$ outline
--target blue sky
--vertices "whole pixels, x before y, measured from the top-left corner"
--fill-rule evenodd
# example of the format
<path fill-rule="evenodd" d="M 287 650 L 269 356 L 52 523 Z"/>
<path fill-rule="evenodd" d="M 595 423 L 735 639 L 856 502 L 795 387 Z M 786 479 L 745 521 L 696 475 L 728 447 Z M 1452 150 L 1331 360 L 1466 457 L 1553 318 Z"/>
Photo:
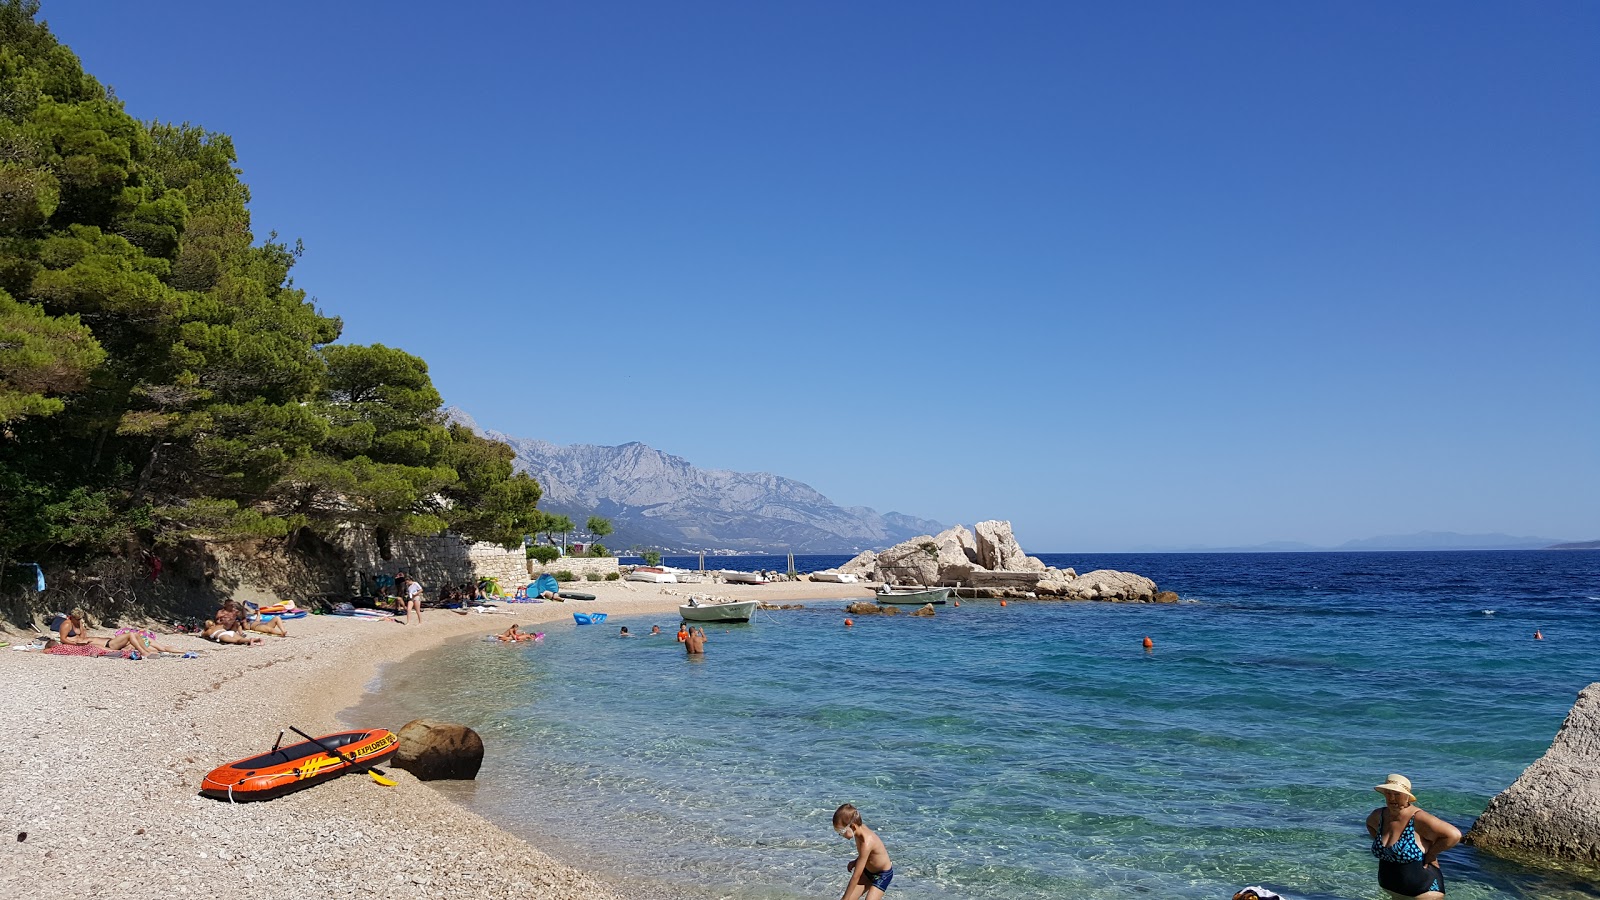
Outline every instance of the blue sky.
<path fill-rule="evenodd" d="M 397 345 L 426 358 L 441 392 L 489 428 L 564 443 L 647 443 L 706 467 L 769 471 L 806 481 L 838 502 L 961 522 L 1008 517 L 1029 549 L 1057 551 L 1294 540 L 1323 544 L 1423 529 L 1600 539 L 1600 5 L 1592 3 L 453 3 L 116 4 L 45 0 L 43 17 L 139 118 L 191 121 L 236 138 L 258 230 L 306 242 L 296 281 L 346 323 L 345 340 Z"/>

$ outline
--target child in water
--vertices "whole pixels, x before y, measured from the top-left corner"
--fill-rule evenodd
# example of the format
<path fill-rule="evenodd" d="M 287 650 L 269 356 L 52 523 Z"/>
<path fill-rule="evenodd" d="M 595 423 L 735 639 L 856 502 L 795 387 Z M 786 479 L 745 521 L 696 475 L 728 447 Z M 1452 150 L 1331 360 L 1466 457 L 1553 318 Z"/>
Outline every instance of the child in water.
<path fill-rule="evenodd" d="M 883 897 L 893 878 L 892 862 L 880 837 L 863 823 L 859 811 L 848 802 L 838 808 L 833 817 L 833 828 L 841 836 L 856 843 L 857 857 L 846 865 L 851 877 L 840 900 L 878 900 Z"/>

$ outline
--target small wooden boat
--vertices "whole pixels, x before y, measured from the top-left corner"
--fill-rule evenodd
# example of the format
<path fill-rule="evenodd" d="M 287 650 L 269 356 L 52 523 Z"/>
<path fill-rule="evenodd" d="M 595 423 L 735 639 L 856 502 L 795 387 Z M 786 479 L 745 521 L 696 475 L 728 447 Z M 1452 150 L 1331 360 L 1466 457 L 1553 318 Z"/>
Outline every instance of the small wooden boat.
<path fill-rule="evenodd" d="M 691 603 L 677 607 L 683 620 L 693 622 L 732 623 L 749 621 L 760 601 L 743 601 L 707 602 L 691 599 Z"/>
<path fill-rule="evenodd" d="M 576 624 L 581 625 L 601 624 L 606 621 L 607 613 L 574 613 L 573 616 Z"/>
<path fill-rule="evenodd" d="M 769 583 L 765 577 L 758 573 L 725 570 L 720 573 L 725 583 L 738 584 L 761 585 Z"/>
<path fill-rule="evenodd" d="M 874 595 L 877 603 L 896 605 L 945 605 L 951 588 L 918 588 L 913 590 L 894 588 L 885 585 Z"/>
<path fill-rule="evenodd" d="M 317 740 L 347 756 L 348 762 L 310 741 L 275 748 L 267 753 L 239 760 L 217 768 L 203 778 L 200 792 L 207 796 L 235 801 L 269 799 L 332 779 L 356 767 L 365 768 L 383 761 L 398 750 L 398 736 L 385 728 L 342 732 L 323 736 Z"/>

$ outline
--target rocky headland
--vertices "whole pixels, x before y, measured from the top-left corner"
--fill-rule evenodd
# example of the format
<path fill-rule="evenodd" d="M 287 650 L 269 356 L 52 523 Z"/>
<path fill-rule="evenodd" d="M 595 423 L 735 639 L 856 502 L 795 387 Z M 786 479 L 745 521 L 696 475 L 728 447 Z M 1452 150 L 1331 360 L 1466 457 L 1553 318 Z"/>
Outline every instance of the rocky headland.
<path fill-rule="evenodd" d="M 1097 569 L 1080 575 L 1073 569 L 1056 569 L 1025 553 L 1016 540 L 1009 521 L 991 520 L 977 523 L 971 531 L 960 524 L 933 535 L 919 535 L 880 552 L 864 551 L 837 570 L 866 580 L 898 585 L 953 586 L 962 587 L 962 595 L 995 598 L 1045 598 L 1123 602 L 1177 602 L 1176 593 L 1159 590 L 1153 580 L 1133 573 Z"/>

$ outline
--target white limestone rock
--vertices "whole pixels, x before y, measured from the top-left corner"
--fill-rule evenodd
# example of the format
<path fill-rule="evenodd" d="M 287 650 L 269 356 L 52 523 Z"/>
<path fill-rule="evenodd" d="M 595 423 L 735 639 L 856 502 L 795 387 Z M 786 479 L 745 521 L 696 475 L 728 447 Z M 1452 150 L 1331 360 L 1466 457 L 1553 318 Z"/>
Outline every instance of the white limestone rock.
<path fill-rule="evenodd" d="M 1529 766 L 1511 786 L 1494 798 L 1466 836 L 1466 842 L 1488 852 L 1553 863 L 1600 867 L 1600 681 L 1583 688 L 1546 754 Z"/>

